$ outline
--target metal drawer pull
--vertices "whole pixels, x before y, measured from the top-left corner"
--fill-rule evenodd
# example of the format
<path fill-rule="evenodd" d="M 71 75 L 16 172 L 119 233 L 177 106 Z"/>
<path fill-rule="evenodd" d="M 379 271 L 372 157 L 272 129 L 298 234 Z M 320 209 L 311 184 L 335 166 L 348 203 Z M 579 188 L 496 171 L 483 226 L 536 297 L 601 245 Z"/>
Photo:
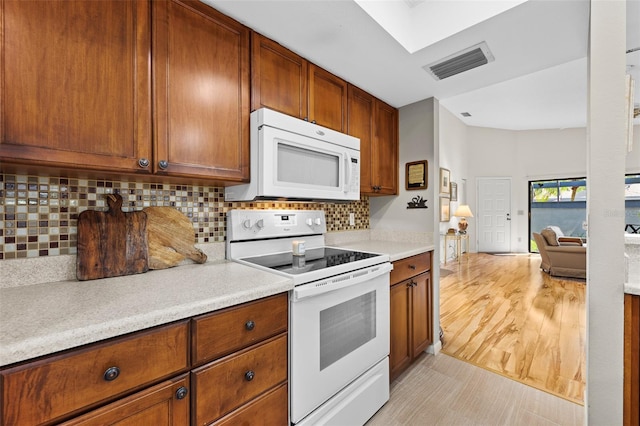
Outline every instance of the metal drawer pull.
<path fill-rule="evenodd" d="M 182 386 L 176 392 L 176 399 L 180 400 L 184 399 L 187 395 L 188 394 L 188 390 L 186 387 Z"/>
<path fill-rule="evenodd" d="M 249 331 L 253 330 L 255 327 L 255 322 L 251 320 L 250 320 L 245 323 L 245 329 Z"/>
<path fill-rule="evenodd" d="M 410 264 L 409 267 L 410 269 L 414 270 L 416 269 L 416 265 L 414 265 Z"/>
<path fill-rule="evenodd" d="M 244 376 L 246 381 L 252 381 L 254 379 L 255 375 L 254 371 L 250 370 L 246 372 Z"/>
<path fill-rule="evenodd" d="M 105 381 L 112 381 L 119 377 L 120 371 L 121 370 L 117 367 L 113 366 L 114 367 L 109 367 L 104 373 L 103 377 Z"/>

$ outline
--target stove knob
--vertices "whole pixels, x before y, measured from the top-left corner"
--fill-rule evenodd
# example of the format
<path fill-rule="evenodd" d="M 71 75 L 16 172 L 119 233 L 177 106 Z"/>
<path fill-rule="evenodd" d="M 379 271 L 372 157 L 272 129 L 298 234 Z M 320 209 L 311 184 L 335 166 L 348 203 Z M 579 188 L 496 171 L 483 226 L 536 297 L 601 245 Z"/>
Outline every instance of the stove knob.
<path fill-rule="evenodd" d="M 264 227 L 264 221 L 263 219 L 259 219 L 256 223 L 256 227 L 259 229 L 265 228 Z"/>
<path fill-rule="evenodd" d="M 315 221 L 315 225 L 319 225 L 318 226 L 322 224 L 322 220 L 320 218 L 316 218 Z"/>
<path fill-rule="evenodd" d="M 242 227 L 245 229 L 249 229 L 251 228 L 251 224 L 250 219 L 245 219 L 242 223 Z"/>
<path fill-rule="evenodd" d="M 313 220 L 311 218 L 307 218 L 309 219 L 306 219 L 306 224 L 309 226 L 313 226 Z"/>

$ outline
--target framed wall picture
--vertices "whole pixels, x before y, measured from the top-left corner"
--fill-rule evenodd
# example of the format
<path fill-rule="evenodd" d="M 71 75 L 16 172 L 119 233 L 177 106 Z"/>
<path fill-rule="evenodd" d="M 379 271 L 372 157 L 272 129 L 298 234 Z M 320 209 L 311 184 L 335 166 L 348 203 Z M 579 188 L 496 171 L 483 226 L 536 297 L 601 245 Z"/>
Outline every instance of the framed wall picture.
<path fill-rule="evenodd" d="M 406 175 L 405 182 L 406 190 L 413 190 L 426 189 L 428 185 L 428 165 L 427 160 L 421 160 L 423 161 L 418 161 L 406 163 Z"/>
<path fill-rule="evenodd" d="M 449 170 L 444 168 L 440 168 L 440 184 L 439 191 L 440 195 L 447 196 L 447 199 L 450 194 L 450 172 Z"/>
<path fill-rule="evenodd" d="M 452 182 L 450 184 L 450 201 L 458 201 L 458 188 L 457 184 L 458 183 Z"/>
<path fill-rule="evenodd" d="M 450 199 L 447 197 L 440 197 L 440 222 L 448 222 L 450 219 Z"/>

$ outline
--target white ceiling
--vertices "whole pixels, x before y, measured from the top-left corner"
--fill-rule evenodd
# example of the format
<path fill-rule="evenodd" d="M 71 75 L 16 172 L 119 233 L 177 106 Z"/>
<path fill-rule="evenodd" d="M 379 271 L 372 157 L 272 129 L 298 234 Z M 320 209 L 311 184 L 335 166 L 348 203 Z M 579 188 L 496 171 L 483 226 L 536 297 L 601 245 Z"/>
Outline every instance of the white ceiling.
<path fill-rule="evenodd" d="M 401 107 L 433 96 L 468 125 L 519 130 L 528 129 L 586 127 L 586 89 L 589 0 L 530 0 L 451 35 L 442 32 L 442 24 L 438 36 L 446 38 L 422 48 L 418 40 L 406 49 L 387 32 L 353 0 L 201 0 L 306 58 L 396 107 Z M 421 67 L 483 41 L 487 43 L 496 60 L 486 65 L 438 82 Z M 414 21 L 422 9 L 447 3 L 447 12 L 441 14 L 440 22 L 456 21 L 471 4 L 499 2 L 503 0 L 428 0 L 424 1 L 390 0 L 367 0 L 373 3 L 402 3 Z M 640 0 L 627 0 L 627 49 L 640 47 Z M 636 80 L 636 105 L 640 100 L 640 51 L 626 55 L 629 63 Z M 463 111 L 473 115 L 467 118 L 460 116 Z"/>

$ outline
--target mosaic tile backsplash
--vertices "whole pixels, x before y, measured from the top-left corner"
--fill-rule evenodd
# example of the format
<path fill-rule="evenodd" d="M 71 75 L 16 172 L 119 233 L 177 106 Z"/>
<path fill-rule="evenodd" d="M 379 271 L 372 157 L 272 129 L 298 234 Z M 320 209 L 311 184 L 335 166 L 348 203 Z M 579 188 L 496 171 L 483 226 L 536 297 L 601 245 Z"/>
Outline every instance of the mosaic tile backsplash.
<path fill-rule="evenodd" d="M 123 199 L 123 211 L 133 211 L 152 206 L 174 206 L 191 219 L 194 227 L 196 243 L 224 242 L 226 234 L 226 212 L 231 209 L 325 209 L 328 231 L 364 230 L 369 228 L 369 199 L 364 195 L 360 201 L 348 203 L 294 203 L 264 202 L 256 203 L 224 202 L 224 187 L 167 184 L 130 181 L 79 179 L 60 177 L 0 174 L 0 259 L 7 259 L 72 254 L 76 254 L 77 230 L 77 217 L 83 210 L 92 209 L 106 211 L 108 207 L 103 194 L 120 193 Z M 349 213 L 355 213 L 355 226 L 349 226 Z"/>

